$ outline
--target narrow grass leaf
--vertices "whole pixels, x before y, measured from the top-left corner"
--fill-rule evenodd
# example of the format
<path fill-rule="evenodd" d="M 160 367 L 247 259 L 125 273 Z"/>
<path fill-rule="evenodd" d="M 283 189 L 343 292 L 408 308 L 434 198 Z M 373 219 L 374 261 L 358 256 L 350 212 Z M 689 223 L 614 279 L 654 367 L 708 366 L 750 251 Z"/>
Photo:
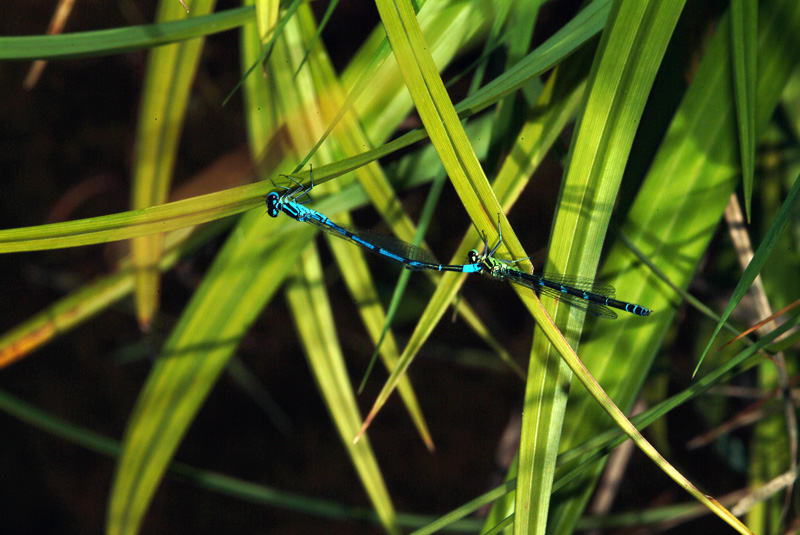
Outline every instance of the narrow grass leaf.
<path fill-rule="evenodd" d="M 385 317 L 362 250 L 338 239 L 328 236 L 332 248 L 346 284 L 359 309 L 359 314 L 368 332 L 376 344 L 378 337 L 378 326 L 383 322 Z M 322 107 L 322 120 L 332 112 L 325 113 L 329 100 L 336 100 L 338 82 L 327 55 L 317 47 L 308 58 L 307 64 L 313 79 L 322 88 L 312 90 L 331 97 L 318 99 L 316 93 L 306 95 L 306 101 L 318 101 Z M 367 144 L 366 139 L 357 124 L 351 120 L 345 120 L 331 141 L 351 153 L 357 153 L 357 147 Z M 430 434 L 409 381 L 405 380 L 401 388 L 404 402 L 427 447 L 433 448 Z M 373 163 L 356 171 L 359 177 L 366 173 L 383 179 L 385 189 L 396 203 L 402 215 L 402 208 L 377 164 Z M 303 9 L 298 12 L 298 20 L 307 40 L 316 28 L 309 9 Z M 306 117 L 302 127 L 310 132 L 312 138 L 305 141 L 310 144 L 315 134 L 322 131 L 325 125 L 315 117 Z M 303 76 L 303 70 L 292 79 L 281 76 L 281 82 L 286 86 L 306 81 L 302 87 L 313 88 L 309 76 Z M 398 353 L 396 346 L 392 342 L 383 356 L 385 364 L 391 369 L 396 361 Z M 350 227 L 352 223 L 348 214 L 339 214 L 337 222 Z M 321 148 L 319 155 L 332 158 L 330 143 Z M 330 183 L 330 190 L 338 189 L 338 184 Z M 354 138 L 364 141 L 357 145 L 351 142 Z M 292 89 L 295 94 L 302 94 L 302 89 Z M 295 126 L 289 125 L 290 132 Z M 294 137 L 301 136 L 295 132 Z"/>
<path fill-rule="evenodd" d="M 300 72 L 313 48 L 319 39 L 322 33 L 339 2 L 339 0 L 332 0 L 329 4 L 320 22 L 312 39 L 307 47 L 306 52 L 299 66 L 295 72 L 295 77 Z M 309 154 L 309 158 L 313 155 L 314 149 Z M 324 135 L 320 140 L 324 141 L 325 137 Z M 303 165 L 308 162 L 307 161 L 302 163 Z"/>
<path fill-rule="evenodd" d="M 730 9 L 731 35 L 731 46 L 735 100 L 744 196 L 747 218 L 750 222 L 755 162 L 755 117 L 757 62 L 757 32 L 758 6 L 757 2 L 742 0 L 732 0 Z"/>
<path fill-rule="evenodd" d="M 361 419 L 336 334 L 333 317 L 322 276 L 322 266 L 314 247 L 307 247 L 303 254 L 287 289 L 287 299 L 293 309 L 295 324 L 315 379 L 347 450 L 369 495 L 384 528 L 391 533 L 397 533 L 395 512 L 368 440 L 355 445 L 349 439 L 358 429 Z"/>
<path fill-rule="evenodd" d="M 505 23 L 505 38 L 506 69 L 510 68 L 528 54 L 542 0 L 532 0 L 525 2 L 515 2 L 510 5 L 510 15 Z M 516 94 L 509 94 L 499 103 L 495 111 L 495 120 L 492 135 L 491 147 L 489 160 L 485 164 L 489 170 L 497 168 L 495 164 L 503 153 L 510 147 L 514 140 L 510 134 L 515 114 L 519 112 L 524 103 L 517 101 Z"/>
<path fill-rule="evenodd" d="M 351 436 L 360 419 L 335 332 L 335 327 L 321 278 L 321 267 L 313 249 L 305 250 L 302 260 L 302 285 L 308 285 L 306 306 L 299 306 L 293 297 L 294 286 L 290 285 L 288 296 L 293 309 L 294 318 L 302 339 L 306 340 L 304 347 L 315 378 L 323 394 L 339 433 L 343 437 Z M 293 19 L 285 27 L 283 37 L 274 44 L 274 61 L 270 63 L 268 74 L 273 81 L 274 91 L 284 115 L 291 118 L 285 126 L 293 145 L 299 149 L 307 150 L 324 129 L 324 116 L 317 106 L 325 89 L 318 87 L 312 71 L 324 62 L 316 52 L 322 47 L 315 47 L 307 65 L 311 69 L 303 69 L 295 77 L 293 67 L 300 62 L 314 28 L 309 5 L 301 5 Z M 369 446 L 360 448 L 347 445 L 351 460 L 373 506 L 387 531 L 393 532 L 397 529 L 394 509 L 385 486 L 379 467 Z M 360 289 L 372 285 L 362 252 L 353 246 L 338 248 L 336 257 L 342 271 L 358 266 L 365 279 L 356 281 L 349 279 Z M 334 159 L 338 150 L 338 135 L 318 153 L 318 157 L 325 160 Z M 350 223 L 346 215 L 339 215 L 344 224 Z M 331 182 L 328 189 L 336 189 L 339 184 Z M 288 220 L 292 226 L 298 223 Z"/>
<path fill-rule="evenodd" d="M 253 8 L 249 6 L 198 17 L 184 18 L 179 20 L 120 28 L 54 35 L 11 37 L 0 37 L 0 60 L 22 60 L 74 58 L 126 53 L 192 39 L 225 31 L 241 26 L 253 18 Z"/>
<path fill-rule="evenodd" d="M 294 0 L 283 14 L 283 18 L 278 20 L 273 18 L 272 15 L 277 15 L 279 6 L 277 2 L 265 1 L 258 2 L 256 6 L 256 19 L 258 23 L 260 33 L 264 36 L 268 34 L 270 38 L 264 45 L 259 56 L 255 59 L 239 81 L 223 101 L 223 107 L 227 103 L 257 68 L 262 64 L 268 60 L 277 40 L 281 37 L 286 24 L 290 21 L 301 4 L 303 0 Z M 264 20 L 269 21 L 270 25 L 264 25 Z M 277 23 L 273 30 L 271 24 Z"/>
<path fill-rule="evenodd" d="M 560 30 L 516 65 L 455 106 L 461 119 L 468 118 L 491 105 L 553 67 L 582 47 L 602 30 L 609 12 L 611 0 L 595 0 Z M 417 129 L 366 152 L 316 168 L 315 183 L 322 183 L 350 172 L 360 167 L 428 137 L 428 133 L 423 129 Z M 355 105 L 363 122 L 374 125 L 365 128 L 371 139 L 384 139 L 392 130 L 382 122 L 370 122 L 370 117 L 382 117 L 374 109 L 385 109 L 387 104 L 380 96 L 382 92 L 376 91 L 365 96 Z M 393 84 L 394 80 L 382 81 L 381 88 Z M 299 172 L 306 181 L 308 172 Z M 356 68 L 357 75 L 362 72 Z"/>
<path fill-rule="evenodd" d="M 196 69 L 205 40 L 200 38 L 152 49 L 149 55 L 137 125 L 135 158 L 132 184 L 131 203 L 134 210 L 159 205 L 165 202 L 169 194 L 178 145 Z M 163 233 L 134 238 L 131 245 L 136 276 L 135 303 L 137 318 L 142 328 L 148 329 L 153 315 L 158 307 L 160 273 L 157 266 L 163 248 Z M 159 21 L 181 19 L 188 16 L 179 4 L 166 0 L 161 0 L 156 17 Z M 215 4 L 214 0 L 191 0 L 193 16 L 210 12 Z"/>
<path fill-rule="evenodd" d="M 260 183 L 233 188 L 214 193 L 143 209 L 74 221 L 13 229 L 0 230 L 0 253 L 5 253 L 52 249 L 98 244 L 175 230 L 200 224 L 243 212 L 263 205 L 265 195 L 271 190 L 270 184 Z"/>
<path fill-rule="evenodd" d="M 410 270 L 403 270 L 395 287 L 379 338 L 376 344 L 376 348 L 358 389 L 359 395 L 363 389 L 369 377 L 383 341 L 390 328 L 392 322 L 406 289 L 412 273 Z M 422 243 L 424 234 L 428 227 L 432 218 L 442 190 L 446 180 L 444 173 L 440 173 L 434 180 L 425 202 L 420 219 L 420 223 L 411 244 L 417 247 Z M 391 374 L 394 365 L 388 369 Z"/>

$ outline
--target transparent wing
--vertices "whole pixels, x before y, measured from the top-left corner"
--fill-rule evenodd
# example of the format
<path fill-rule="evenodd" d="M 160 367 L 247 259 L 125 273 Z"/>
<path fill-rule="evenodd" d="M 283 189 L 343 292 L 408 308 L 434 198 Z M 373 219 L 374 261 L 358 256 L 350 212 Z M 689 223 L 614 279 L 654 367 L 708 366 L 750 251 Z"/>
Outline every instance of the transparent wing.
<path fill-rule="evenodd" d="M 379 233 L 366 229 L 355 227 L 342 227 L 362 239 L 389 252 L 407 259 L 425 263 L 438 264 L 438 262 L 432 253 L 406 242 L 392 236 Z"/>
<path fill-rule="evenodd" d="M 546 295 L 559 301 L 563 302 L 581 310 L 585 310 L 588 314 L 607 319 L 615 319 L 619 316 L 610 308 L 601 304 L 592 302 L 574 295 L 568 294 L 546 287 L 532 288 L 538 290 L 540 295 Z M 511 279 L 513 282 L 517 279 Z"/>
<path fill-rule="evenodd" d="M 537 277 L 557 284 L 562 284 L 579 290 L 614 298 L 616 290 L 612 285 L 601 283 L 589 278 L 550 273 L 538 274 L 530 275 L 521 271 L 522 275 L 533 277 Z"/>
<path fill-rule="evenodd" d="M 336 224 L 329 226 L 311 219 L 307 221 L 336 237 L 345 239 L 368 250 L 381 256 L 380 252 L 365 246 L 360 240 L 407 260 L 433 264 L 437 264 L 435 257 L 430 253 L 423 249 L 393 237 L 385 235 L 365 229 L 356 227 L 347 227 Z M 389 256 L 385 258 L 395 260 Z"/>
<path fill-rule="evenodd" d="M 584 291 L 607 297 L 613 297 L 615 293 L 614 287 L 607 284 L 597 283 L 593 280 L 579 277 L 555 274 L 531 275 L 518 270 L 508 270 L 506 278 L 515 283 L 532 289 L 541 295 L 545 295 L 579 309 L 584 310 L 588 313 L 595 316 L 608 319 L 617 319 L 617 315 L 613 310 L 602 304 L 593 302 L 587 299 L 538 284 L 542 279 L 553 283 L 570 287 L 580 291 Z"/>

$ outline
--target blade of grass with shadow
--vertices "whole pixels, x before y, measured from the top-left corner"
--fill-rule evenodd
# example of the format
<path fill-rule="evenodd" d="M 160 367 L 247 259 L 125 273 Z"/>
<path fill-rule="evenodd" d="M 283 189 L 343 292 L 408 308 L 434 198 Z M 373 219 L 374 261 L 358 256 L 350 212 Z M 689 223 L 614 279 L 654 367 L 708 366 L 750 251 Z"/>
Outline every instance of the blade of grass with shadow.
<path fill-rule="evenodd" d="M 724 17 L 683 100 L 621 229 L 625 236 L 679 287 L 687 287 L 717 228 L 736 181 L 738 154 L 732 96 L 728 22 Z M 612 280 L 618 288 L 624 288 L 626 299 L 646 305 L 655 311 L 644 323 L 633 318 L 598 325 L 581 347 L 584 361 L 622 408 L 628 409 L 639 392 L 645 376 L 673 320 L 679 297 L 669 286 L 652 273 L 626 245 L 616 242 L 611 245 L 600 278 Z M 762 132 L 776 104 L 800 49 L 797 29 L 800 22 L 800 10 L 795 2 L 777 2 L 759 6 L 759 68 L 763 75 L 758 79 L 756 132 Z M 572 447 L 598 434 L 610 424 L 600 416 L 600 408 L 583 392 L 573 390 L 561 440 L 564 448 Z M 575 520 L 583 510 L 602 466 L 566 487 L 552 510 L 549 531 L 556 534 L 573 532 Z"/>

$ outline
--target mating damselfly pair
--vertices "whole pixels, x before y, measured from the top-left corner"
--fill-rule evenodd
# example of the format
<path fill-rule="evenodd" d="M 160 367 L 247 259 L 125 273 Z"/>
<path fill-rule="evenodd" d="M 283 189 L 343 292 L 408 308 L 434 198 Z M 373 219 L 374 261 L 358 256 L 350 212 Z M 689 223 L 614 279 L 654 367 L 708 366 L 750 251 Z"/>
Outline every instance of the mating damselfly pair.
<path fill-rule="evenodd" d="M 540 275 L 525 272 L 513 266 L 522 260 L 505 260 L 493 257 L 502 242 L 502 230 L 498 222 L 498 241 L 493 247 L 489 247 L 487 237 L 483 234 L 484 248 L 483 253 L 473 250 L 468 253 L 468 263 L 450 265 L 438 263 L 432 255 L 423 249 L 391 237 L 360 228 L 340 226 L 318 212 L 303 205 L 310 200 L 309 192 L 314 188 L 312 168 L 310 184 L 307 188 L 288 175 L 282 175 L 294 183 L 293 187 L 274 185 L 282 190 L 268 193 L 266 202 L 269 215 L 275 218 L 282 212 L 296 221 L 310 223 L 335 236 L 345 239 L 389 260 L 399 263 L 410 270 L 429 270 L 471 273 L 482 273 L 494 279 L 510 281 L 585 311 L 594 316 L 610 319 L 618 318 L 614 308 L 640 316 L 651 315 L 651 310 L 642 306 L 614 299 L 615 291 L 613 286 L 578 277 L 547 273 Z M 305 196 L 305 201 L 299 202 Z"/>

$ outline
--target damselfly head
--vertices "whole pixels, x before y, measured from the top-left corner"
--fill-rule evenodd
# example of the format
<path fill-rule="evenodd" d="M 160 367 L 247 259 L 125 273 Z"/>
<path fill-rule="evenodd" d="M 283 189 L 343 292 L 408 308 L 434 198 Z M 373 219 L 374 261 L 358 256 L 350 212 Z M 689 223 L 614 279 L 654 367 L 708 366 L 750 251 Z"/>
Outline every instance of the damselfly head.
<path fill-rule="evenodd" d="M 268 210 L 268 214 L 272 217 L 277 217 L 280 212 L 279 202 L 280 198 L 279 194 L 276 192 L 272 192 L 267 195 L 266 203 Z"/>
<path fill-rule="evenodd" d="M 480 255 L 476 249 L 472 249 L 468 254 L 468 263 L 473 264 L 479 262 L 481 259 Z"/>

